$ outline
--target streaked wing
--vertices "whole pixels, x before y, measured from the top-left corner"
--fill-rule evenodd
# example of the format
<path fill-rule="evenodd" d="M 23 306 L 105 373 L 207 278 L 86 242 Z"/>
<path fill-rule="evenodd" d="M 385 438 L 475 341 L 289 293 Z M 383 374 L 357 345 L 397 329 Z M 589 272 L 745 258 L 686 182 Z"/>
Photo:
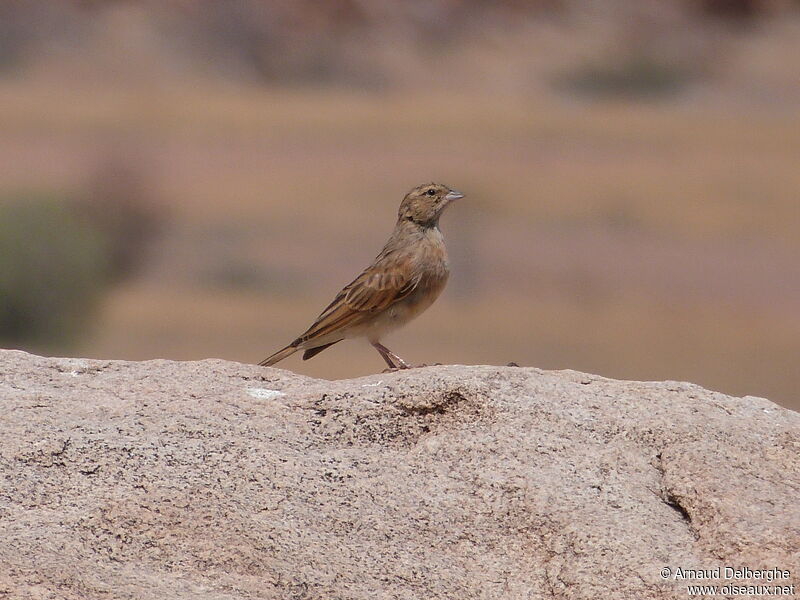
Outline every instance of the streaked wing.
<path fill-rule="evenodd" d="M 384 255 L 342 290 L 305 333 L 297 339 L 301 343 L 325 336 L 339 330 L 360 324 L 374 313 L 385 309 L 410 294 L 416 286 L 417 282 L 412 276 L 405 260 L 400 260 Z"/>

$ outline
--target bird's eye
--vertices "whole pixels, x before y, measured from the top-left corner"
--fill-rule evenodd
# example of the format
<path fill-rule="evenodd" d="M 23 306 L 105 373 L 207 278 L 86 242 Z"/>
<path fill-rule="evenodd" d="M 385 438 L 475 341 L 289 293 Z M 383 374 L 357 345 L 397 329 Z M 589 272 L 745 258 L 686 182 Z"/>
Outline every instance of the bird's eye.
<path fill-rule="evenodd" d="M 435 190 L 433 189 L 428 189 L 426 193 L 426 194 L 430 196 L 434 196 L 435 194 Z"/>

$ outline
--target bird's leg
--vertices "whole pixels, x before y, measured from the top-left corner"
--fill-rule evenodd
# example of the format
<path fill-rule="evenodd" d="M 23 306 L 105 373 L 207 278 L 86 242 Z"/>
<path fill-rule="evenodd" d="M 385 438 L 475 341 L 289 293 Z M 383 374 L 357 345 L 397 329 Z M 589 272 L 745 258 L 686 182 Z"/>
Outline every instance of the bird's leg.
<path fill-rule="evenodd" d="M 391 368 L 407 369 L 412 367 L 400 357 L 378 342 L 374 342 L 372 344 L 381 355 L 390 367 Z"/>
<path fill-rule="evenodd" d="M 389 369 L 394 370 L 399 367 L 391 360 L 389 354 L 392 354 L 381 344 L 377 342 L 371 342 L 372 346 L 376 349 L 388 365 Z"/>

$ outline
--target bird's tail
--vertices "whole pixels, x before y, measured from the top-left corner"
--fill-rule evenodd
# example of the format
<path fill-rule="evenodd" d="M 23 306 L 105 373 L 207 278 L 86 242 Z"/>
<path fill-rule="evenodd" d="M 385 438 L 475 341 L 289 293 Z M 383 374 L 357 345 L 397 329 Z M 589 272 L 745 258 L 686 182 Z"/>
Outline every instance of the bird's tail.
<path fill-rule="evenodd" d="M 289 345 L 270 356 L 259 363 L 259 366 L 271 366 L 289 356 L 300 349 L 297 346 Z"/>

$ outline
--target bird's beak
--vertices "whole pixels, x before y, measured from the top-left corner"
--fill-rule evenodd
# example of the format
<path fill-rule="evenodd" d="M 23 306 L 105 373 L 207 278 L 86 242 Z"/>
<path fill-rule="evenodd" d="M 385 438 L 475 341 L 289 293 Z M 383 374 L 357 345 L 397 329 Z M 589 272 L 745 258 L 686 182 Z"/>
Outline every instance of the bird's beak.
<path fill-rule="evenodd" d="M 450 201 L 461 199 L 465 195 L 455 190 L 450 190 L 450 192 L 445 196 L 445 200 Z"/>

